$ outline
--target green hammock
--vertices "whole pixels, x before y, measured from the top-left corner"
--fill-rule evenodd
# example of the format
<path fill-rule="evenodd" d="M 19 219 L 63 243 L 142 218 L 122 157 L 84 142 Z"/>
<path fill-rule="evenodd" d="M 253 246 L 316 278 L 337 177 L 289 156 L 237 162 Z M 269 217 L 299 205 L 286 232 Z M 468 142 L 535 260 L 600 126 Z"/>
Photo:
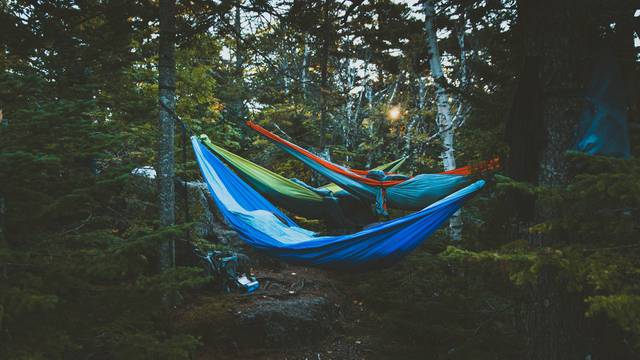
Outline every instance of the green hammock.
<path fill-rule="evenodd" d="M 200 139 L 204 145 L 227 163 L 245 181 L 261 194 L 279 206 L 295 214 L 311 219 L 320 219 L 327 220 L 330 224 L 342 227 L 357 226 L 364 225 L 376 220 L 373 214 L 369 203 L 358 199 L 334 184 L 327 184 L 320 188 L 314 188 L 296 179 L 288 179 L 227 150 L 220 146 L 210 141 L 206 135 L 201 135 Z M 388 172 L 395 172 L 405 162 L 406 158 L 402 158 L 374 168 Z"/>

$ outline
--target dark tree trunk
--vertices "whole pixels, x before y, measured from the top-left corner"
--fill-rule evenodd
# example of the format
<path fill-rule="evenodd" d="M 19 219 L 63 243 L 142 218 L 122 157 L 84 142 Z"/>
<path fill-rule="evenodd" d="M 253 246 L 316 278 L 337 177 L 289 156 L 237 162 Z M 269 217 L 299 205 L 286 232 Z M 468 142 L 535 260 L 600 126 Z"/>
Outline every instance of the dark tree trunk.
<path fill-rule="evenodd" d="M 0 246 L 2 246 L 6 245 L 5 237 L 5 225 L 6 207 L 5 198 L 4 194 L 0 193 Z"/>
<path fill-rule="evenodd" d="M 529 87 L 518 89 L 524 97 L 513 104 L 525 111 L 512 116 L 524 116 L 523 122 L 509 127 L 509 132 L 525 140 L 526 147 L 512 147 L 512 160 L 509 164 L 510 171 L 519 178 L 548 187 L 566 186 L 570 175 L 565 153 L 576 143 L 579 114 L 583 105 L 584 72 L 595 28 L 590 20 L 593 3 L 574 0 L 537 0 L 518 2 L 519 24 L 523 33 L 524 54 L 526 58 L 521 86 Z M 584 359 L 589 353 L 584 317 L 584 303 L 579 295 L 567 290 L 567 286 L 558 274 L 558 269 L 552 265 L 541 265 L 537 280 L 530 288 L 528 301 L 522 314 L 523 329 L 526 341 L 528 358 L 534 360 Z M 554 216 L 555 209 L 544 207 L 536 203 L 532 216 L 535 222 L 542 222 Z M 541 247 L 540 258 L 546 255 L 545 247 L 563 239 L 553 239 L 547 234 L 535 239 L 535 245 Z M 510 139 L 515 144 L 518 139 Z"/>
<path fill-rule="evenodd" d="M 242 45 L 241 32 L 241 20 L 240 1 L 238 1 L 235 7 L 234 18 L 234 28 L 236 45 L 235 54 L 235 66 L 236 74 L 240 79 L 243 74 L 243 69 L 242 67 L 243 63 L 242 48 L 241 50 Z"/>
<path fill-rule="evenodd" d="M 320 130 L 319 153 L 324 154 L 326 142 L 326 129 L 327 107 L 328 109 L 327 98 L 329 93 L 328 84 L 328 78 L 329 50 L 332 39 L 332 21 L 330 18 L 330 9 L 332 4 L 332 0 L 326 0 L 323 5 L 323 40 L 321 58 L 321 72 L 320 95 Z"/>
<path fill-rule="evenodd" d="M 506 126 L 506 139 L 510 150 L 509 157 L 506 163 L 506 172 L 512 179 L 536 184 L 538 180 L 538 173 L 543 142 L 542 111 L 542 89 L 540 85 L 539 70 L 541 59 L 537 56 L 526 56 L 520 70 L 508 120 Z M 515 236 L 513 240 L 523 235 L 522 229 L 529 227 L 534 217 L 534 197 L 527 194 L 516 194 L 514 198 L 514 216 L 516 220 L 513 233 Z"/>
<path fill-rule="evenodd" d="M 6 207 L 5 196 L 0 189 L 0 246 L 5 245 L 5 221 Z M 4 119 L 3 115 L 3 111 L 4 110 L 0 109 L 0 131 L 8 126 L 8 119 Z"/>
<path fill-rule="evenodd" d="M 175 0 L 160 0 L 159 7 L 160 32 L 159 43 L 159 101 L 165 106 L 160 106 L 160 135 L 158 155 L 158 174 L 160 221 L 162 227 L 172 226 L 175 222 L 174 149 L 174 122 L 170 111 L 175 111 L 175 86 L 176 80 L 175 57 Z M 160 245 L 160 270 L 165 271 L 173 267 L 175 262 L 175 240 L 164 240 Z"/>
<path fill-rule="evenodd" d="M 234 24 L 235 50 L 235 70 L 236 96 L 232 104 L 234 120 L 241 126 L 244 122 L 244 114 L 245 116 L 244 107 L 244 74 L 243 69 L 244 59 L 242 39 L 241 13 L 241 9 L 240 7 L 241 1 L 237 1 L 234 12 Z"/>
<path fill-rule="evenodd" d="M 542 88 L 539 83 L 539 69 L 541 60 L 539 56 L 526 56 L 520 70 L 508 120 L 506 126 L 506 138 L 510 151 L 509 158 L 506 164 L 506 170 L 509 176 L 515 180 L 527 182 L 537 184 L 541 150 L 543 143 L 542 114 Z M 528 217 L 533 216 L 527 210 Z"/>
<path fill-rule="evenodd" d="M 520 2 L 521 18 L 525 32 L 526 53 L 527 58 L 537 58 L 537 83 L 542 92 L 541 109 L 536 115 L 541 116 L 542 134 L 542 144 L 539 155 L 540 159 L 537 175 L 539 184 L 546 186 L 561 186 L 566 184 L 569 176 L 565 153 L 575 145 L 576 140 L 579 114 L 582 110 L 586 67 L 590 53 L 591 43 L 594 39 L 594 30 L 591 26 L 588 2 L 577 0 L 541 0 Z"/>

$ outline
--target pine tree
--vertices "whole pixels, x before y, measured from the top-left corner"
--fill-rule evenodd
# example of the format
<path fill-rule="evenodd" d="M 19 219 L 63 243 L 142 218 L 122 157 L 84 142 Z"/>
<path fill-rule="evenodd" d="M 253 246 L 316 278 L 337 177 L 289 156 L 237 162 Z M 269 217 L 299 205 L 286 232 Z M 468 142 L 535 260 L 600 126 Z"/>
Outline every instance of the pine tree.
<path fill-rule="evenodd" d="M 174 125 L 173 114 L 175 114 L 175 89 L 176 81 L 175 58 L 175 0 L 162 0 L 160 4 L 160 22 L 159 71 L 160 130 L 158 157 L 158 187 L 160 215 L 160 225 L 164 227 L 175 225 L 174 144 Z M 160 244 L 160 269 L 165 272 L 175 266 L 175 240 L 167 239 Z"/>

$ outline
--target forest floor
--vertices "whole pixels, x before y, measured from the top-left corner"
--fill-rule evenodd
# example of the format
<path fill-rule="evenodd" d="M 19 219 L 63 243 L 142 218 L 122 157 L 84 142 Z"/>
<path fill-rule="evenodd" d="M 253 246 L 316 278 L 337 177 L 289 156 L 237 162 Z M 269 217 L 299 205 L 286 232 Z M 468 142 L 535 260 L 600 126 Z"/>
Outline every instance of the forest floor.
<path fill-rule="evenodd" d="M 204 346 L 196 359 L 307 359 L 311 360 L 340 359 L 358 359 L 371 358 L 373 351 L 369 349 L 372 341 L 361 326 L 366 313 L 364 306 L 350 290 L 348 282 L 338 280 L 339 274 L 319 269 L 283 264 L 253 252 L 250 256 L 254 265 L 252 271 L 260 283 L 260 289 L 251 294 L 213 292 L 197 296 L 188 308 L 177 315 L 177 328 L 198 334 Z"/>

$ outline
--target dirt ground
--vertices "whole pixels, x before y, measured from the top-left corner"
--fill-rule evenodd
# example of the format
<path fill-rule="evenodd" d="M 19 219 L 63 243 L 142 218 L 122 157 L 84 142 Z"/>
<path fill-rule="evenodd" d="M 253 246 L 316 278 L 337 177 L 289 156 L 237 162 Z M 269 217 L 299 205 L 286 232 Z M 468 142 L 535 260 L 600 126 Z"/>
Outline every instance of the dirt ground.
<path fill-rule="evenodd" d="M 237 292 L 225 293 L 217 291 L 196 298 L 193 304 L 179 315 L 176 321 L 178 328 L 200 335 L 203 345 L 202 350 L 196 359 L 306 359 L 311 360 L 346 359 L 371 359 L 370 341 L 366 336 L 358 335 L 365 333 L 360 329 L 361 319 L 365 311 L 363 305 L 349 293 L 349 288 L 335 279 L 336 274 L 324 270 L 284 264 L 265 258 L 259 254 L 250 254 L 252 259 L 258 259 L 251 270 L 260 282 L 260 289 L 251 294 L 242 294 Z"/>

